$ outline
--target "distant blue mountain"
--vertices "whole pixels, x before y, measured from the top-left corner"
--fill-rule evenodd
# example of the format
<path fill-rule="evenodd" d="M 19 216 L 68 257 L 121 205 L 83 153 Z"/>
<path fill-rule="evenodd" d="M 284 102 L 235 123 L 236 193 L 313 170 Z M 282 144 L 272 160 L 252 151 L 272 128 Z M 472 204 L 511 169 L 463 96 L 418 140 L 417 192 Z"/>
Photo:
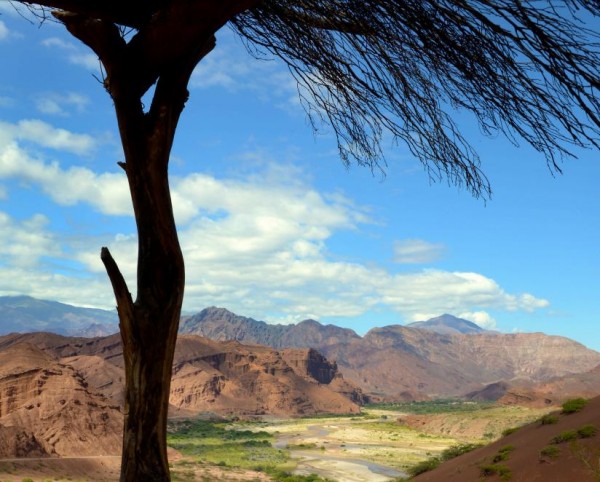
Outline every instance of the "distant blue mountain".
<path fill-rule="evenodd" d="M 425 321 L 420 321 L 412 323 L 406 325 L 407 327 L 431 331 L 441 334 L 469 334 L 490 333 L 490 330 L 485 330 L 478 325 L 470 321 L 447 314 L 442 315 Z"/>
<path fill-rule="evenodd" d="M 47 331 L 59 334 L 74 336 L 104 336 L 118 331 L 118 316 L 116 311 L 111 311 L 89 308 L 78 307 L 53 301 L 40 300 L 27 296 L 0 296 L 0 335 L 15 332 Z"/>

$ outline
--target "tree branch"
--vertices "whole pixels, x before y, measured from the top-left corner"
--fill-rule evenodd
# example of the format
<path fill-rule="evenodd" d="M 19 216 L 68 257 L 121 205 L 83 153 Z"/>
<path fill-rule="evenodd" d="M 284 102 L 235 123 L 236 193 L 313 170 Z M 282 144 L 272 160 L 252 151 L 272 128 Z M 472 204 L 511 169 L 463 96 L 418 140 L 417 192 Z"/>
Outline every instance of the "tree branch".
<path fill-rule="evenodd" d="M 101 249 L 101 259 L 104 265 L 110 280 L 115 296 L 117 303 L 117 308 L 119 315 L 122 337 L 127 340 L 132 340 L 132 334 L 134 329 L 133 325 L 135 317 L 134 314 L 134 304 L 126 282 L 108 248 L 103 246 Z"/>

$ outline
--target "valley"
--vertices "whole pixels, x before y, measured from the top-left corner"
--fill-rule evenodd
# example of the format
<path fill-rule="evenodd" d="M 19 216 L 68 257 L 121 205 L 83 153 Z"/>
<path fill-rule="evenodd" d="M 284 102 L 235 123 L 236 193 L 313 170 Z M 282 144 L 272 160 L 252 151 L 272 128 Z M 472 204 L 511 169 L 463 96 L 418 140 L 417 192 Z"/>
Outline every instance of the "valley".
<path fill-rule="evenodd" d="M 169 424 L 169 454 L 174 482 L 222 480 L 265 480 L 303 482 L 326 480 L 356 482 L 382 482 L 396 480 L 407 475 L 410 468 L 452 446 L 469 443 L 489 443 L 494 438 L 501 436 L 501 432 L 509 427 L 539 419 L 548 409 L 504 407 L 491 404 L 453 401 L 445 404 L 429 402 L 381 407 L 371 406 L 362 409 L 360 414 L 293 418 L 277 418 L 265 416 L 251 420 L 188 418 L 173 418 Z M 118 480 L 118 457 L 106 457 L 13 459 L 0 461 L 0 480 L 18 482 L 27 477 L 35 481 L 99 481 L 112 482 Z M 453 418 L 452 427 L 439 425 L 439 419 L 445 416 Z M 428 424 L 406 423 L 412 417 L 429 420 Z"/>
<path fill-rule="evenodd" d="M 372 329 L 362 337 L 348 329 L 306 320 L 295 325 L 272 325 L 233 314 L 223 308 L 209 308 L 183 319 L 173 363 L 169 412 L 169 455 L 174 481 L 246 480 L 292 482 L 342 481 L 353 482 L 382 482 L 400 479 L 451 455 L 482 445 L 475 454 L 467 453 L 460 457 L 471 461 L 472 479 L 460 479 L 460 467 L 453 469 L 458 482 L 479 480 L 482 460 L 494 460 L 505 435 L 517 427 L 534 422 L 518 432 L 529 436 L 520 453 L 530 458 L 517 469 L 552 473 L 551 461 L 538 455 L 557 434 L 556 427 L 540 426 L 540 418 L 574 396 L 592 399 L 600 394 L 600 354 L 566 338 L 536 333 L 506 334 L 485 330 L 466 320 L 446 315 L 406 326 L 392 325 Z M 88 337 L 22 330 L 0 336 L 0 481 L 113 481 L 118 480 L 124 405 L 123 355 L 120 334 Z M 26 324 L 37 312 L 51 306 L 45 327 L 71 323 L 63 332 L 72 333 L 83 328 L 94 314 L 67 306 L 20 298 L 0 304 L 0 327 Z M 552 416 L 567 433 L 590 433 L 577 456 L 553 447 L 582 482 L 590 474 L 580 460 L 590 461 L 596 446 L 600 409 L 584 418 Z M 437 482 L 447 480 L 435 471 L 418 477 Z M 2 316 L 12 317 L 13 324 L 4 324 Z"/>

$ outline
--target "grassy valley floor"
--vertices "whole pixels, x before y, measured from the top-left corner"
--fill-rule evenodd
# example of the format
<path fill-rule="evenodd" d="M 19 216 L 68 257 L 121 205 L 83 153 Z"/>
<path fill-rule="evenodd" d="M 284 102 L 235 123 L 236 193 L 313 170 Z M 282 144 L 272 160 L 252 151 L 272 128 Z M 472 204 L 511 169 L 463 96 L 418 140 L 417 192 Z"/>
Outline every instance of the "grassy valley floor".
<path fill-rule="evenodd" d="M 313 482 L 328 480 L 350 482 L 382 482 L 402 479 L 414 466 L 451 447 L 461 444 L 488 443 L 500 437 L 503 431 L 539 418 L 551 409 L 535 409 L 451 401 L 440 401 L 414 404 L 400 404 L 366 407 L 359 416 L 327 416 L 286 420 L 267 418 L 251 421 L 210 421 L 198 419 L 172 420 L 169 424 L 169 438 L 171 469 L 174 482 L 201 481 L 254 481 Z M 0 482 L 19 482 L 80 481 L 118 481 L 118 457 L 107 458 L 14 460 L 0 462 Z"/>

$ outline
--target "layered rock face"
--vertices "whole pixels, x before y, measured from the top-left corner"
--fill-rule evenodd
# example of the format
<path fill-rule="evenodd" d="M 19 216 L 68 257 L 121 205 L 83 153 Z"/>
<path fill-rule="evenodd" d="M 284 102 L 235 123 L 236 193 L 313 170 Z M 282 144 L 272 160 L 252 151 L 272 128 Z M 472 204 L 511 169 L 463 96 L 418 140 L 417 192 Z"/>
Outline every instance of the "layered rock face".
<path fill-rule="evenodd" d="M 258 345 L 248 346 L 235 342 L 220 343 L 192 335 L 180 335 L 174 360 L 170 399 L 172 412 L 186 415 L 206 411 L 224 414 L 248 415 L 257 414 L 274 414 L 284 416 L 321 413 L 347 413 L 359 411 L 358 403 L 362 403 L 365 399 L 360 390 L 342 378 L 336 367 L 314 350 L 298 350 L 289 354 Z M 42 376 L 52 376 L 59 362 L 62 375 L 77 381 L 90 397 L 100 397 L 102 401 L 94 401 L 96 405 L 122 406 L 124 389 L 123 359 L 119 335 L 93 339 L 74 338 L 38 333 L 0 337 L 0 353 L 19 352 L 25 346 L 36 353 L 37 358 L 30 355 L 22 357 L 35 360 Z M 30 390 L 30 384 L 24 379 L 19 379 L 14 390 Z M 3 392 L 0 407 L 15 403 Z M 74 393 L 78 390 L 63 380 L 64 386 Z M 60 397 L 52 402 L 62 404 Z M 85 406 L 91 406 L 92 402 L 86 401 Z"/>
<path fill-rule="evenodd" d="M 103 394 L 90 391 L 84 378 L 74 368 L 31 344 L 19 343 L 0 351 L 0 423 L 4 436 L 10 433 L 12 442 L 5 442 L 0 449 L 6 456 L 73 455 L 100 455 L 119 454 L 123 417 L 119 407 L 111 403 Z"/>
<path fill-rule="evenodd" d="M 171 402 L 174 407 L 188 411 L 213 411 L 219 413 L 244 414 L 272 414 L 285 416 L 321 413 L 347 413 L 358 412 L 359 408 L 355 401 L 360 399 L 359 395 L 353 396 L 352 388 L 341 394 L 335 389 L 339 386 L 331 383 L 340 376 L 335 365 L 329 364 L 324 357 L 313 354 L 313 358 L 320 360 L 320 366 L 316 367 L 315 361 L 307 359 L 308 350 L 291 355 L 258 345 L 243 345 L 237 342 L 218 343 L 192 335 L 180 335 L 176 351 L 171 391 Z M 313 367 L 314 374 L 306 370 L 307 365 Z M 360 393 L 359 389 L 353 388 L 356 393 Z"/>

